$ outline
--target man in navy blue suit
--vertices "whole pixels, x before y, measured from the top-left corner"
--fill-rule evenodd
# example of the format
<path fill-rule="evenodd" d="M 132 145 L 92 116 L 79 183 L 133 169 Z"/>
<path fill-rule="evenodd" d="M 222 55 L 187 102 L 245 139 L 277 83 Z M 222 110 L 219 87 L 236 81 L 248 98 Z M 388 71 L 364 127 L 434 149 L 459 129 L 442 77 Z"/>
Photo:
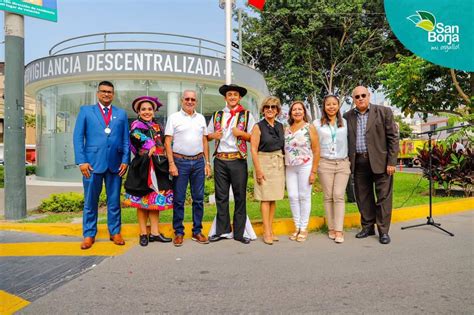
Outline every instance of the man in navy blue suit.
<path fill-rule="evenodd" d="M 110 238 L 116 245 L 124 245 L 125 243 L 120 233 L 121 225 L 121 217 L 120 196 L 122 176 L 126 173 L 130 159 L 128 118 L 125 111 L 112 105 L 114 94 L 114 85 L 106 80 L 99 83 L 97 94 L 98 104 L 81 106 L 76 122 L 73 138 L 75 158 L 75 162 L 79 167 L 83 176 L 84 196 L 83 223 L 83 235 L 84 239 L 81 245 L 81 249 L 88 249 L 94 244 L 97 231 L 98 204 L 103 182 L 105 183 L 107 198 L 107 221 Z"/>

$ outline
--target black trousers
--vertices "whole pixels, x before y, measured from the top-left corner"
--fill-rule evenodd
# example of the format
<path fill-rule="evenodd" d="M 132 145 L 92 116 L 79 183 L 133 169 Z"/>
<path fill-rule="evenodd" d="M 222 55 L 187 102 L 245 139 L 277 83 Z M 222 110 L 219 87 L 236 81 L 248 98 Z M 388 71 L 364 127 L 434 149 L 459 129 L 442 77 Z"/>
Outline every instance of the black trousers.
<path fill-rule="evenodd" d="M 388 233 L 390 227 L 392 210 L 393 176 L 389 176 L 387 173 L 373 174 L 368 157 L 357 156 L 355 162 L 354 178 L 355 190 L 355 197 L 361 216 L 361 224 L 363 228 L 372 228 L 376 223 L 378 228 L 379 233 Z"/>
<path fill-rule="evenodd" d="M 228 161 L 214 158 L 214 171 L 215 193 L 217 210 L 216 225 L 216 235 L 219 235 L 231 232 L 229 205 L 229 189 L 231 184 L 235 202 L 235 206 L 233 220 L 233 227 L 234 239 L 241 240 L 243 237 L 246 221 L 246 189 L 248 177 L 247 163 L 246 160 L 240 159 Z"/>

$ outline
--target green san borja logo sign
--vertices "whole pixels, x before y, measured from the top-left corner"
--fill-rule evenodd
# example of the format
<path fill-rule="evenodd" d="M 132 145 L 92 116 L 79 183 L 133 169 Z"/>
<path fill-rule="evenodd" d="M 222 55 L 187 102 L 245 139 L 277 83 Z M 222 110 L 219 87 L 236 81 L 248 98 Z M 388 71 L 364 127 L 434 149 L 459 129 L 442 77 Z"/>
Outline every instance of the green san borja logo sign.
<path fill-rule="evenodd" d="M 403 45 L 417 55 L 435 64 L 464 71 L 474 71 L 474 38 L 473 34 L 474 27 L 473 4 L 472 0 L 453 0 L 449 1 L 441 0 L 385 0 L 385 12 L 389 23 L 394 33 Z"/>
<path fill-rule="evenodd" d="M 436 18 L 432 13 L 425 11 L 417 11 L 415 15 L 412 15 L 406 18 L 411 21 L 418 27 L 426 31 L 427 33 L 427 42 L 432 43 L 444 44 L 448 46 L 441 46 L 441 49 L 459 49 L 459 44 L 449 47 L 454 43 L 459 43 L 460 40 L 459 35 L 459 25 L 446 25 L 441 22 L 437 23 Z M 432 46 L 431 49 L 439 49 L 439 46 Z"/>

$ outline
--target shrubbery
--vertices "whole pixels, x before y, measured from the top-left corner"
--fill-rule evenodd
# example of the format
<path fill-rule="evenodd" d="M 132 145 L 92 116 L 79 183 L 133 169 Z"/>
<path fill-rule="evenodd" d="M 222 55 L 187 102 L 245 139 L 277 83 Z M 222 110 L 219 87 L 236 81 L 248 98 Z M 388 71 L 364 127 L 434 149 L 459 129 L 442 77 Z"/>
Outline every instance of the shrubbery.
<path fill-rule="evenodd" d="M 471 196 L 473 192 L 474 180 L 474 152 L 467 148 L 463 150 L 456 150 L 456 146 L 440 142 L 433 145 L 430 155 L 430 153 L 426 147 L 420 150 L 419 150 L 417 158 L 423 170 L 423 175 L 425 178 L 429 178 L 429 160 L 431 154 L 431 170 L 433 182 L 438 184 L 445 189 L 446 195 L 450 195 L 453 186 L 460 186 L 463 190 L 466 197 Z"/>
<path fill-rule="evenodd" d="M 65 193 L 53 194 L 49 197 L 45 199 L 41 202 L 40 209 L 43 212 L 78 212 L 82 211 L 84 203 L 84 198 L 82 193 L 71 192 Z"/>
<path fill-rule="evenodd" d="M 34 165 L 29 165 L 27 166 L 26 167 L 26 173 L 27 177 L 28 175 L 32 175 L 36 174 L 36 166 Z"/>
<path fill-rule="evenodd" d="M 84 203 L 84 198 L 82 193 L 69 192 L 67 193 L 52 194 L 49 198 L 43 199 L 38 211 L 47 212 L 78 212 L 82 211 Z M 209 202 L 209 195 L 215 194 L 214 179 L 212 178 L 206 178 L 205 182 L 204 199 L 205 204 Z M 249 170 L 249 174 L 247 188 L 247 197 L 249 200 L 253 200 L 254 182 L 252 170 Z M 105 187 L 104 187 L 99 199 L 99 207 L 106 206 L 106 200 Z M 192 205 L 192 200 L 189 187 L 188 185 L 186 196 L 186 205 Z M 124 189 L 122 184 L 121 194 L 123 199 Z M 4 172 L 2 168 L 0 172 Z"/>
<path fill-rule="evenodd" d="M 79 212 L 83 210 L 84 202 L 84 197 L 82 193 L 72 192 L 63 193 L 53 194 L 49 197 L 43 200 L 42 201 L 38 211 L 45 212 L 53 212 L 57 213 L 64 212 Z M 104 189 L 99 198 L 99 207 L 102 207 L 106 205 L 106 195 Z"/>

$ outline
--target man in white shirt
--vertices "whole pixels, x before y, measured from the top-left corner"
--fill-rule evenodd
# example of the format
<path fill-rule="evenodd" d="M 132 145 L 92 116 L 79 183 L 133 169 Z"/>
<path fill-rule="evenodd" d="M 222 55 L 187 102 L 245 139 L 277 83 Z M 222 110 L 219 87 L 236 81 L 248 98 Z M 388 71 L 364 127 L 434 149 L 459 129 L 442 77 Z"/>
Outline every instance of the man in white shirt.
<path fill-rule="evenodd" d="M 173 227 L 175 231 L 174 245 L 178 247 L 183 245 L 184 229 L 183 221 L 184 217 L 184 207 L 188 182 L 190 185 L 190 190 L 193 201 L 192 205 L 193 217 L 192 239 L 201 244 L 205 244 L 209 243 L 208 238 L 201 233 L 204 201 L 204 186 L 205 176 L 210 176 L 211 172 L 209 159 L 206 122 L 204 116 L 195 111 L 197 103 L 196 92 L 191 90 L 185 90 L 181 98 L 181 102 L 182 106 L 181 110 L 169 116 L 165 130 L 165 147 L 169 162 L 169 169 L 170 173 L 173 177 L 174 198 L 173 203 Z"/>
<path fill-rule="evenodd" d="M 210 236 L 209 241 L 214 242 L 223 239 L 222 235 L 231 233 L 229 206 L 229 189 L 231 184 L 234 196 L 235 206 L 233 221 L 233 229 L 234 239 L 248 245 L 251 239 L 244 237 L 246 218 L 246 192 L 248 175 L 246 158 L 248 151 L 247 142 L 250 141 L 251 131 L 255 123 L 253 116 L 240 105 L 240 101 L 247 93 L 246 89 L 237 85 L 232 84 L 230 85 L 224 85 L 219 88 L 220 94 L 224 96 L 226 102 L 226 106 L 223 110 L 215 112 L 208 126 L 209 133 L 208 140 L 216 140 L 214 166 L 215 193 L 217 210 L 216 223 L 216 233 Z"/>

